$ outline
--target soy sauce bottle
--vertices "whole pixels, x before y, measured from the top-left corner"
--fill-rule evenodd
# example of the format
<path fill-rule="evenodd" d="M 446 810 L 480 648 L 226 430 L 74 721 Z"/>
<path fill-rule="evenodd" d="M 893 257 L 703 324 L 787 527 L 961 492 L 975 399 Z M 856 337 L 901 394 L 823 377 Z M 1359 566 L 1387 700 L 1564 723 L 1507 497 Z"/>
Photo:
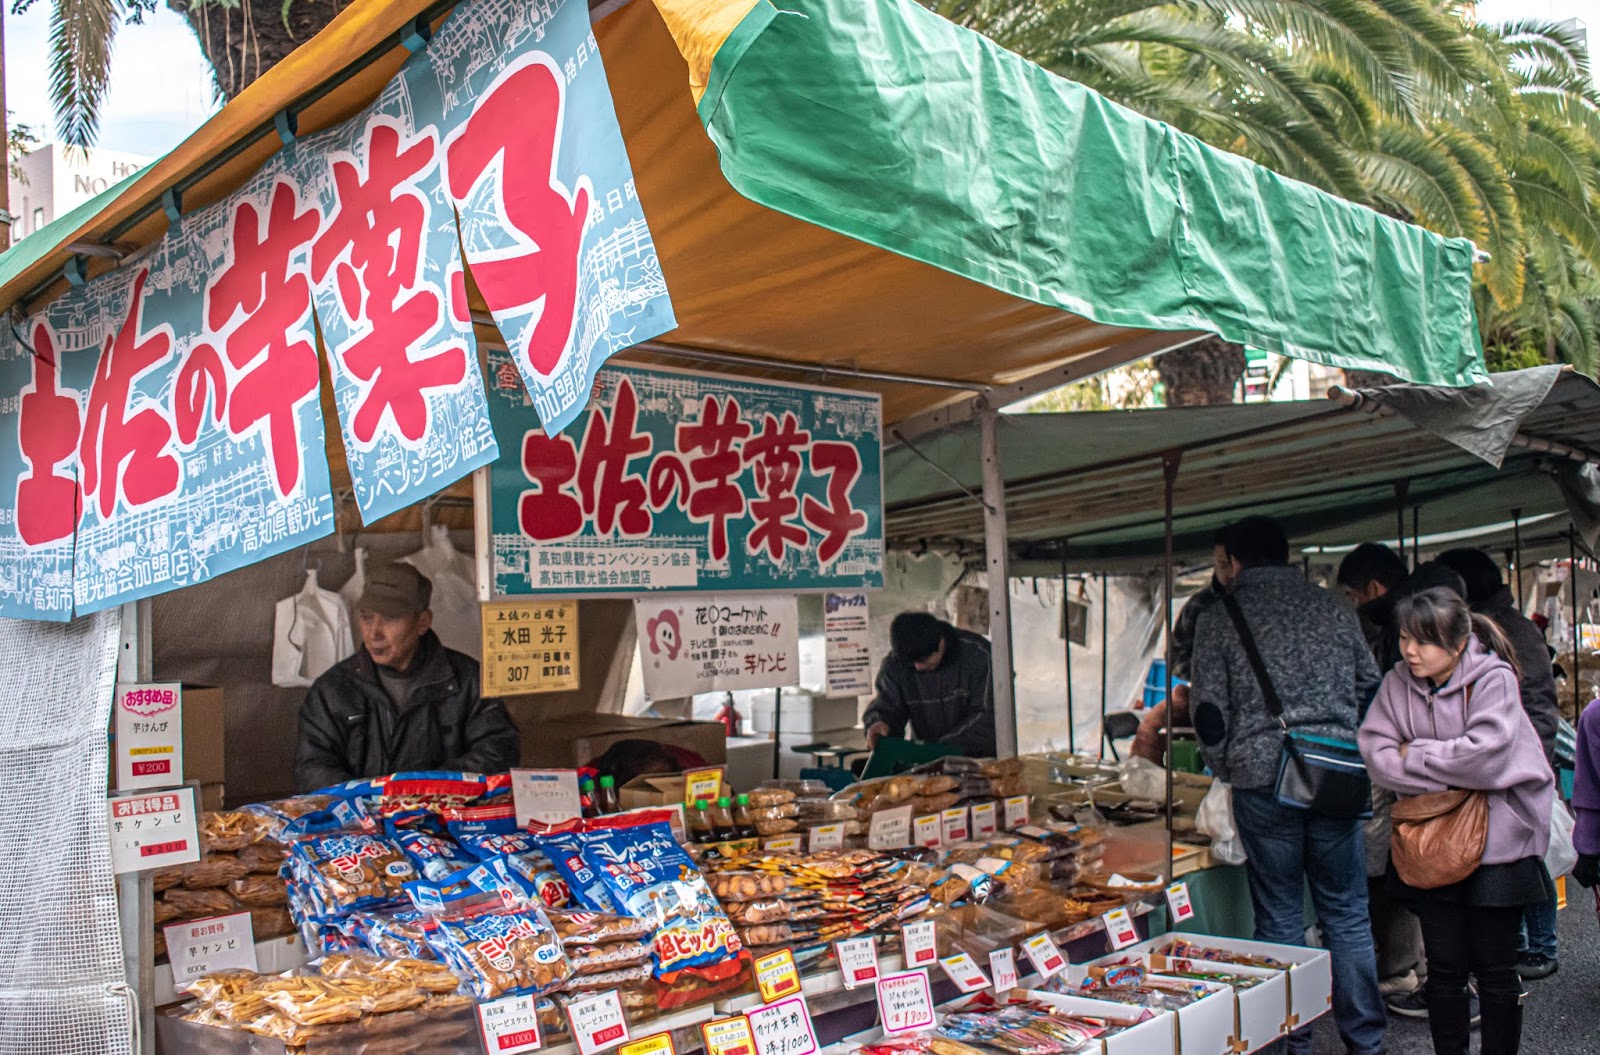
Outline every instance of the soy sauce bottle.
<path fill-rule="evenodd" d="M 748 794 L 741 794 L 736 797 L 733 815 L 733 821 L 737 839 L 753 839 L 758 837 L 758 832 L 750 812 L 750 802 Z"/>

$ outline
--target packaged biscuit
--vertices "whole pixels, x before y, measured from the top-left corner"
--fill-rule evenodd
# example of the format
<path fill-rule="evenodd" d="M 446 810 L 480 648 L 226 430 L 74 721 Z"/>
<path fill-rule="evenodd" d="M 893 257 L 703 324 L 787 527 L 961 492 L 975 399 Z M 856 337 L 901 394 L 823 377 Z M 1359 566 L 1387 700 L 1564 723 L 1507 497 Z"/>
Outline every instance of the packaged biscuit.
<path fill-rule="evenodd" d="M 648 962 L 602 972 L 581 974 L 574 976 L 564 984 L 563 991 L 568 993 L 610 990 L 637 986 L 651 978 L 652 970 Z M 619 994 L 623 999 L 625 1007 L 630 993 L 624 992 Z"/>
<path fill-rule="evenodd" d="M 246 875 L 228 884 L 228 893 L 242 905 L 249 907 L 271 908 L 285 905 L 287 901 L 287 890 L 285 882 L 276 876 L 256 875 Z"/>
<path fill-rule="evenodd" d="M 240 811 L 206 811 L 201 814 L 199 821 L 199 832 L 203 848 L 211 853 L 236 851 L 270 836 L 275 827 L 271 818 L 255 813 Z"/>
<path fill-rule="evenodd" d="M 545 993 L 569 979 L 571 972 L 553 928 L 540 909 L 533 906 L 507 910 L 489 906 L 454 917 L 442 917 L 433 922 L 426 934 L 435 954 L 463 979 L 468 990 L 481 1000 L 491 1000 L 508 993 Z"/>
<path fill-rule="evenodd" d="M 404 829 L 390 831 L 390 836 L 402 850 L 423 878 L 433 882 L 440 882 L 458 870 L 474 863 L 474 859 L 453 842 L 424 831 Z"/>
<path fill-rule="evenodd" d="M 288 847 L 281 843 L 270 840 L 263 840 L 245 847 L 238 851 L 235 856 L 246 868 L 249 874 L 276 875 L 282 867 L 288 856 Z"/>
<path fill-rule="evenodd" d="M 788 888 L 787 878 L 781 874 L 756 871 L 727 871 L 713 874 L 707 877 L 712 892 L 722 904 L 771 898 L 783 895 Z"/>
<path fill-rule="evenodd" d="M 585 857 L 584 842 L 576 829 L 551 829 L 534 837 L 535 843 L 550 861 L 565 882 L 569 892 L 569 905 L 575 908 L 614 915 L 623 914 L 597 868 Z"/>
<path fill-rule="evenodd" d="M 654 929 L 648 920 L 630 917 L 568 910 L 547 912 L 547 916 L 555 928 L 564 948 L 569 948 L 575 945 L 607 943 L 648 939 Z"/>
<path fill-rule="evenodd" d="M 378 799 L 378 810 L 381 816 L 387 817 L 413 810 L 439 811 L 465 807 L 483 794 L 487 786 L 483 775 L 449 771 L 397 772 L 386 779 Z"/>
<path fill-rule="evenodd" d="M 297 879 L 304 885 L 318 908 L 318 914 L 325 917 L 341 916 L 352 910 L 387 905 L 405 897 L 404 885 L 416 878 L 416 870 L 400 848 L 385 837 L 366 833 L 337 833 L 304 839 L 292 845 L 291 860 Z"/>
<path fill-rule="evenodd" d="M 230 883 L 247 875 L 249 871 L 248 866 L 232 853 L 207 853 L 200 861 L 178 866 L 181 873 L 181 886 L 191 890 L 227 887 Z"/>
<path fill-rule="evenodd" d="M 603 973 L 643 964 L 648 966 L 653 954 L 652 945 L 647 941 L 625 941 L 602 944 L 576 944 L 565 948 L 565 954 L 574 971 L 580 974 L 592 974 Z"/>
<path fill-rule="evenodd" d="M 228 914 L 238 911 L 239 903 L 225 891 L 215 889 L 191 890 L 181 887 L 176 887 L 163 892 L 162 898 L 170 908 L 176 910 L 181 918 L 196 918 Z"/>

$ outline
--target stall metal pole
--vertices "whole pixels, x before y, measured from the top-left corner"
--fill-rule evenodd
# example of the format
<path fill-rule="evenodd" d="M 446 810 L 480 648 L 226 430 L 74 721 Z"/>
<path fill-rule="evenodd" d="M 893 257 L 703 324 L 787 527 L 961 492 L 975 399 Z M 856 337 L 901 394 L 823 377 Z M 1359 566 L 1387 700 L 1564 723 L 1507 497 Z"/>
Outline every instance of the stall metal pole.
<path fill-rule="evenodd" d="M 1062 622 L 1064 640 L 1067 716 L 1067 731 L 1069 755 L 1075 755 L 1075 723 L 1072 666 L 1072 642 L 1070 622 L 1071 606 L 1069 602 L 1069 587 L 1067 549 L 1067 543 L 1063 539 L 1061 554 Z"/>
<path fill-rule="evenodd" d="M 781 712 L 782 686 L 775 688 L 774 703 L 773 730 L 774 754 L 773 758 L 772 775 L 774 780 L 780 779 L 781 754 L 783 749 L 781 738 L 782 732 Z"/>
<path fill-rule="evenodd" d="M 489 468 L 485 466 L 474 470 L 472 478 L 474 561 L 477 592 L 479 602 L 490 602 L 493 598 L 492 545 Z"/>
<path fill-rule="evenodd" d="M 997 410 L 986 403 L 979 410 L 981 441 L 985 542 L 992 658 L 991 662 L 997 757 L 1015 757 L 1018 748 L 1017 720 L 1015 704 L 1013 644 L 1010 603 L 1008 534 L 1003 472 L 1000 457 Z"/>
<path fill-rule="evenodd" d="M 1406 497 L 1409 487 L 1409 479 L 1402 479 L 1393 484 L 1396 501 L 1397 531 L 1397 541 L 1398 555 L 1404 564 L 1406 555 L 1405 508 Z M 1414 571 L 1416 560 L 1415 553 L 1412 554 L 1412 567 Z"/>
<path fill-rule="evenodd" d="M 1420 564 L 1421 560 L 1420 551 L 1420 504 L 1412 508 L 1412 554 L 1413 568 Z"/>
<path fill-rule="evenodd" d="M 1514 591 L 1519 612 L 1526 614 L 1525 608 L 1524 591 L 1522 583 L 1522 543 L 1520 529 L 1520 517 L 1522 510 L 1518 507 L 1511 510 L 1513 526 Z"/>
<path fill-rule="evenodd" d="M 1101 633 L 1100 714 L 1099 757 L 1104 758 L 1108 741 L 1105 726 L 1108 703 L 1108 623 L 1109 605 L 1108 576 L 1103 572 L 1100 577 L 1101 595 L 1101 614 L 1100 623 Z M 1114 755 L 1116 748 L 1112 745 Z"/>
<path fill-rule="evenodd" d="M 1578 557 L 1576 523 L 1569 525 L 1569 583 L 1571 590 L 1571 624 L 1572 655 L 1570 677 L 1575 718 L 1581 716 L 1581 694 L 1579 670 L 1579 654 L 1580 636 L 1578 590 Z"/>
<path fill-rule="evenodd" d="M 115 876 L 126 982 L 134 995 L 139 1027 L 136 1055 L 155 1051 L 154 998 L 154 896 L 152 871 L 139 871 Z M 125 682 L 148 682 L 153 680 L 153 666 L 151 629 L 152 601 L 148 598 L 122 605 L 117 670 L 117 680 Z"/>
<path fill-rule="evenodd" d="M 1165 654 L 1165 696 L 1167 711 L 1165 726 L 1166 816 L 1167 849 L 1162 874 L 1169 885 L 1173 881 L 1174 825 L 1173 792 L 1174 778 L 1173 733 L 1175 710 L 1173 703 L 1173 617 L 1175 565 L 1173 522 L 1175 484 L 1183 452 L 1179 449 L 1163 454 L 1164 498 L 1164 574 L 1163 611 Z"/>

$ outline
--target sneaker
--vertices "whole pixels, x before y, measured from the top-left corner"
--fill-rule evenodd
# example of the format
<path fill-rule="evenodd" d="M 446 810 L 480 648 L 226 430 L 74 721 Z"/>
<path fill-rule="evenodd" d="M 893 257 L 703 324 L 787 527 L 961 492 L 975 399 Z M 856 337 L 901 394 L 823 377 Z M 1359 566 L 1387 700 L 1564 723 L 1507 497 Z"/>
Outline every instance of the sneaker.
<path fill-rule="evenodd" d="M 1426 1000 L 1420 989 L 1415 991 L 1387 996 L 1385 1001 L 1388 1009 L 1391 1013 L 1404 1017 L 1415 1018 L 1428 1018 L 1428 1009 Z"/>
<path fill-rule="evenodd" d="M 1539 980 L 1547 978 L 1557 972 L 1559 966 L 1556 959 L 1537 953 L 1525 953 L 1518 957 L 1517 968 L 1517 973 L 1523 980 Z"/>
<path fill-rule="evenodd" d="M 1408 970 L 1403 974 L 1394 976 L 1380 981 L 1380 991 L 1385 997 L 1416 992 L 1420 988 L 1415 970 Z"/>

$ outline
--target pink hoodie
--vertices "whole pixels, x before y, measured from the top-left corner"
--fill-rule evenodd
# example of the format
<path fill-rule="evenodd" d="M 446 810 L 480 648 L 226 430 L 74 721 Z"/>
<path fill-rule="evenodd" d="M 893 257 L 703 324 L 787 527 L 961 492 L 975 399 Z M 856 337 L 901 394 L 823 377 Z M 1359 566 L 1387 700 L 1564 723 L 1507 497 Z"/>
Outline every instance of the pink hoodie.
<path fill-rule="evenodd" d="M 1517 679 L 1511 666 L 1488 650 L 1473 636 L 1449 681 L 1436 691 L 1428 681 L 1416 678 L 1402 661 L 1385 677 L 1357 736 L 1373 782 L 1404 797 L 1456 788 L 1489 791 L 1489 825 L 1483 864 L 1505 864 L 1530 856 L 1543 857 L 1548 847 L 1554 780 L 1537 735 L 1521 705 Z M 1405 759 L 1399 753 L 1401 744 L 1409 744 Z M 1472 686 L 1470 705 L 1466 701 L 1466 686 Z"/>

